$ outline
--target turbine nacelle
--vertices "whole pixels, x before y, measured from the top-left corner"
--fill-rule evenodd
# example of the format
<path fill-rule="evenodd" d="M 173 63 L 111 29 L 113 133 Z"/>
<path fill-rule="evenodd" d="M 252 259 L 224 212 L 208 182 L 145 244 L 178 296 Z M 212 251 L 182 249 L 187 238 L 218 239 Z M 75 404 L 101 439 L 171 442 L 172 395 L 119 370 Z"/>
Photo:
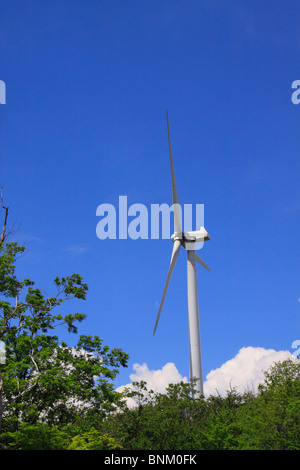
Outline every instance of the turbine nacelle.
<path fill-rule="evenodd" d="M 200 230 L 196 231 L 188 231 L 180 233 L 176 232 L 171 236 L 171 240 L 174 242 L 178 239 L 186 250 L 190 248 L 190 244 L 200 242 L 206 241 L 210 239 L 210 237 L 208 233 L 205 228 L 201 225 Z"/>

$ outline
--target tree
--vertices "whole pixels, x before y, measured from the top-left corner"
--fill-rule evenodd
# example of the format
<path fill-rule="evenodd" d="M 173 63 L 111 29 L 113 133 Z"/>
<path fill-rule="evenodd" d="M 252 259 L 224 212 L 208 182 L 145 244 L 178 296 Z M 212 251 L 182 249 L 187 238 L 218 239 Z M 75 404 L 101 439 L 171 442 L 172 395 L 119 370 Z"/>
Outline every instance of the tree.
<path fill-rule="evenodd" d="M 7 448 L 17 450 L 121 450 L 122 448 L 113 438 L 100 432 L 91 426 L 88 430 L 81 430 L 77 429 L 78 433 L 69 426 L 62 428 L 56 425 L 50 426 L 44 423 L 29 424 L 22 422 L 16 431 L 12 432 L 7 432 L 5 436 Z"/>
<path fill-rule="evenodd" d="M 117 443 L 114 438 L 111 437 L 106 434 L 103 434 L 99 431 L 92 427 L 89 431 L 84 432 L 75 436 L 71 440 L 71 442 L 67 448 L 69 450 L 122 450 L 122 446 Z"/>
<path fill-rule="evenodd" d="M 5 210 L 5 217 L 0 244 L 0 340 L 4 342 L 6 359 L 4 364 L 0 364 L 0 430 L 8 432 L 16 430 L 21 423 L 34 424 L 44 422 L 51 426 L 69 424 L 76 421 L 81 417 L 91 417 L 96 414 L 97 418 L 105 416 L 114 406 L 120 396 L 114 391 L 112 382 L 118 372 L 119 367 L 127 365 L 128 355 L 120 349 L 109 349 L 98 336 L 80 335 L 76 345 L 70 347 L 53 332 L 60 325 L 64 325 L 70 333 L 78 333 L 78 325 L 87 316 L 82 313 L 63 313 L 66 302 L 72 299 L 85 300 L 88 287 L 79 274 L 54 278 L 55 295 L 47 297 L 30 278 L 19 280 L 14 273 L 18 256 L 25 252 L 25 247 L 18 245 L 15 241 L 7 242 L 6 231 L 8 208 L 4 206 L 1 192 L 1 203 Z"/>
<path fill-rule="evenodd" d="M 57 426 L 49 426 L 42 423 L 30 424 L 25 422 L 21 422 L 16 430 L 12 432 L 6 432 L 4 437 L 5 437 L 6 448 L 16 450 L 62 450 L 67 448 L 71 441 L 69 434 Z"/>
<path fill-rule="evenodd" d="M 243 433 L 240 438 L 240 446 L 244 449 L 289 450 L 300 450 L 300 361 L 296 357 L 295 360 L 287 360 L 279 363 L 275 363 L 264 375 L 264 380 L 259 386 L 259 392 L 256 398 L 250 401 L 245 409 L 241 410 L 239 417 L 243 429 Z"/>
<path fill-rule="evenodd" d="M 120 412 L 111 416 L 104 420 L 101 427 L 102 431 L 110 435 L 126 449 L 133 450 L 172 450 L 199 449 L 201 432 L 207 419 L 207 409 L 205 401 L 201 398 L 193 398 L 194 384 L 185 383 L 171 384 L 166 388 L 166 393 L 160 393 L 148 390 L 146 382 L 142 381 L 133 383 L 133 390 L 128 389 L 124 393 L 124 398 L 130 398 L 135 400 L 137 406 L 130 408 L 125 404 Z"/>
<path fill-rule="evenodd" d="M 101 430 L 112 438 L 126 449 L 133 450 L 139 449 L 158 450 L 219 450 L 274 449 L 283 450 L 300 449 L 299 419 L 300 413 L 300 360 L 288 361 L 276 364 L 266 372 L 264 381 L 260 386 L 257 395 L 247 392 L 240 395 L 234 388 L 227 391 L 226 396 L 210 396 L 206 398 L 193 398 L 191 391 L 192 384 L 170 384 L 165 393 L 155 393 L 147 388 L 146 382 L 134 383 L 135 389 L 127 391 L 124 396 L 136 399 L 136 406 L 132 408 L 126 406 L 118 413 L 107 417 L 102 423 Z"/>

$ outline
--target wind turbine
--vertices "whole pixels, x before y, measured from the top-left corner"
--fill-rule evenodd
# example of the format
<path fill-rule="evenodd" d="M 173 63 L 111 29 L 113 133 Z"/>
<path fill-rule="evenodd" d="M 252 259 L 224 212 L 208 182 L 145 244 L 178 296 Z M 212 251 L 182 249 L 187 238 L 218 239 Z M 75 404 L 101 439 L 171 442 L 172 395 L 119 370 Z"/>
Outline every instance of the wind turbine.
<path fill-rule="evenodd" d="M 201 395 L 203 395 L 203 383 L 200 336 L 197 284 L 197 280 L 196 261 L 198 261 L 203 267 L 209 271 L 208 267 L 196 252 L 196 243 L 208 240 L 210 239 L 209 235 L 203 226 L 197 231 L 182 232 L 181 217 L 181 212 L 177 193 L 172 154 L 168 115 L 167 112 L 167 121 L 170 161 L 172 184 L 172 192 L 174 219 L 174 234 L 170 237 L 174 244 L 168 273 L 160 305 L 154 329 L 153 335 L 155 334 L 158 323 L 169 284 L 178 256 L 181 245 L 187 250 L 187 275 L 188 297 L 188 313 L 189 335 L 189 351 L 190 373 L 190 380 L 196 379 L 195 390 Z"/>

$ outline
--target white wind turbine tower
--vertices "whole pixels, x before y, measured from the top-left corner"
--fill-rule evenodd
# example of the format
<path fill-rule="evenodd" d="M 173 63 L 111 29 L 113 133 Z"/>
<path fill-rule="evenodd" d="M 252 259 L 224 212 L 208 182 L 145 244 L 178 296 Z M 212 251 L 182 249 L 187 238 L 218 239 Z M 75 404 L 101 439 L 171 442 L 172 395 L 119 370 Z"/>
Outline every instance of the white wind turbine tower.
<path fill-rule="evenodd" d="M 178 256 L 181 245 L 187 250 L 187 274 L 188 296 L 188 313 L 189 335 L 189 351 L 190 373 L 190 380 L 196 379 L 195 389 L 201 395 L 203 395 L 203 384 L 200 337 L 199 318 L 197 283 L 196 261 L 198 261 L 203 267 L 209 271 L 208 267 L 196 252 L 196 242 L 202 242 L 210 239 L 209 235 L 203 226 L 197 231 L 182 232 L 181 217 L 181 210 L 179 205 L 174 172 L 169 126 L 168 113 L 167 114 L 167 122 L 170 160 L 172 183 L 173 210 L 174 214 L 174 234 L 170 237 L 174 244 L 168 273 L 154 329 L 153 336 L 155 333 L 168 287 Z"/>

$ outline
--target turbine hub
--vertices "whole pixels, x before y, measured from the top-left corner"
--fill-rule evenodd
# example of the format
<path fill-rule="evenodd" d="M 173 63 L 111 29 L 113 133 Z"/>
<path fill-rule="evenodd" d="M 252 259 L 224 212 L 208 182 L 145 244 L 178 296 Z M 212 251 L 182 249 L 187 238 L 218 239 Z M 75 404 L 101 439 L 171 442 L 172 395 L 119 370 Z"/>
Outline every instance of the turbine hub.
<path fill-rule="evenodd" d="M 171 237 L 172 242 L 175 242 L 177 240 L 182 241 L 182 233 L 178 232 L 175 232 Z"/>

